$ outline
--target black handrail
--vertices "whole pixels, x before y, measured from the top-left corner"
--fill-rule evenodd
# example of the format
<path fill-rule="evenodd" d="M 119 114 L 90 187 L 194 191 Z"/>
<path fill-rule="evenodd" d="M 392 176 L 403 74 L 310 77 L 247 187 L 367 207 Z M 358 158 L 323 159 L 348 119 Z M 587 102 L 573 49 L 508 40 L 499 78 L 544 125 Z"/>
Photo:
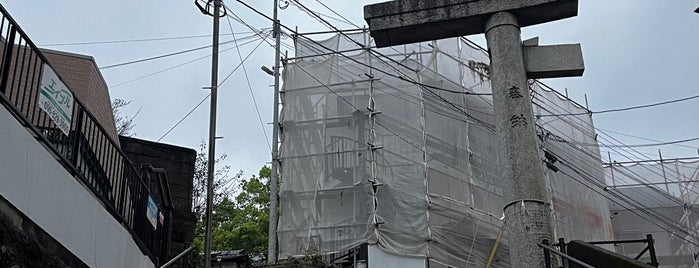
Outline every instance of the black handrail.
<path fill-rule="evenodd" d="M 152 196 L 151 190 L 115 140 L 116 133 L 105 129 L 78 97 L 74 95 L 74 102 L 70 130 L 68 135 L 58 129 L 55 123 L 37 107 L 39 95 L 39 87 L 44 64 L 50 68 L 56 70 L 41 51 L 21 28 L 4 7 L 0 4 L 0 43 L 2 54 L 0 64 L 0 103 L 7 108 L 28 131 L 52 153 L 63 167 L 88 187 L 99 199 L 106 210 L 127 229 L 142 252 L 157 264 L 162 248 L 163 240 L 168 238 L 167 228 L 162 228 L 170 223 L 171 219 L 165 219 L 161 225 L 157 218 L 154 228 L 146 216 L 149 196 Z M 162 211 L 162 204 L 155 202 L 158 211 Z M 58 78 L 65 84 L 59 73 Z"/>
<path fill-rule="evenodd" d="M 545 257 L 545 267 L 548 268 L 552 268 L 551 265 L 550 253 L 556 254 L 557 255 L 565 259 L 573 262 L 583 267 L 588 268 L 594 268 L 594 267 L 579 260 L 570 256 L 563 252 L 560 252 L 554 248 L 549 246 L 549 244 L 548 240 L 544 239 L 541 243 L 537 243 L 538 246 L 543 249 Z"/>

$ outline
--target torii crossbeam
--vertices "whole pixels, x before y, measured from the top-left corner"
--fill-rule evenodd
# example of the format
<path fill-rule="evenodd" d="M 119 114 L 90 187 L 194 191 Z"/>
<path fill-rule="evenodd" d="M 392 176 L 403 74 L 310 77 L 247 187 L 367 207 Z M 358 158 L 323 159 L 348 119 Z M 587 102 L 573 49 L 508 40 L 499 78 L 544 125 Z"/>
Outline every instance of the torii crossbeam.
<path fill-rule="evenodd" d="M 540 46 L 533 44 L 522 45 L 519 28 L 576 16 L 578 8 L 578 0 L 397 0 L 364 6 L 364 15 L 377 46 L 381 47 L 483 33 L 485 32 L 491 59 L 491 79 L 496 126 L 505 148 L 502 164 L 505 169 L 506 182 L 505 189 L 505 201 L 506 231 L 509 238 L 511 261 L 513 267 L 537 268 L 544 267 L 544 253 L 536 244 L 544 240 L 553 241 L 553 228 L 544 178 L 543 165 L 540 156 L 535 129 L 530 91 L 527 79 L 572 76 L 581 76 L 584 70 L 581 48 L 579 44 L 568 45 Z"/>

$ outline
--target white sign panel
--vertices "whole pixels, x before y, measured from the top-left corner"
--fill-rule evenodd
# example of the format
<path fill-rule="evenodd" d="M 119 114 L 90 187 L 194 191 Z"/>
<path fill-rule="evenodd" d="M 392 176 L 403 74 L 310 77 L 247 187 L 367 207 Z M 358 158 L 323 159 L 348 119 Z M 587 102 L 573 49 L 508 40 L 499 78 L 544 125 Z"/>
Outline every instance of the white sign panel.
<path fill-rule="evenodd" d="M 48 114 L 51 119 L 62 131 L 65 135 L 69 136 L 72 120 L 72 116 L 74 101 L 73 95 L 67 87 L 66 85 L 61 82 L 57 75 L 50 66 L 44 63 L 43 67 L 38 105 L 43 110 Z"/>
<path fill-rule="evenodd" d="M 157 228 L 158 214 L 158 209 L 156 204 L 153 199 L 149 196 L 148 198 L 147 209 L 147 218 L 152 225 L 155 230 Z"/>

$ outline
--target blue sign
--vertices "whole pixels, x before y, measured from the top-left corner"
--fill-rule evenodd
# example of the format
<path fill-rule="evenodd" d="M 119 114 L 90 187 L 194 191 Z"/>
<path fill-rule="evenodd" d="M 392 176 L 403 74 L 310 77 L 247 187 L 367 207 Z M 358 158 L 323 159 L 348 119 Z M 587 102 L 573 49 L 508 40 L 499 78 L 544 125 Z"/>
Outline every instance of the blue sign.
<path fill-rule="evenodd" d="M 151 196 L 148 196 L 147 211 L 147 215 L 146 215 L 149 221 L 152 225 L 155 230 L 157 228 L 158 214 L 158 208 Z"/>

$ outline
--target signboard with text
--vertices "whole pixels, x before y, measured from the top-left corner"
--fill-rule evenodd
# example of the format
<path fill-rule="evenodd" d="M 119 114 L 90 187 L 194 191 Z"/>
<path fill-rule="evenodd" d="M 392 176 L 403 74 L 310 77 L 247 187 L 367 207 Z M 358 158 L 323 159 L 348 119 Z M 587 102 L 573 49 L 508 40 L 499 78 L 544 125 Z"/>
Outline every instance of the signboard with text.
<path fill-rule="evenodd" d="M 148 197 L 147 210 L 147 218 L 148 220 L 152 225 L 155 230 L 157 228 L 158 214 L 158 208 L 151 196 Z"/>
<path fill-rule="evenodd" d="M 64 83 L 61 82 L 58 76 L 51 67 L 44 63 L 43 67 L 38 105 L 43 110 L 47 113 L 50 118 L 65 135 L 69 136 L 72 120 L 72 116 L 74 101 L 73 95 Z"/>

